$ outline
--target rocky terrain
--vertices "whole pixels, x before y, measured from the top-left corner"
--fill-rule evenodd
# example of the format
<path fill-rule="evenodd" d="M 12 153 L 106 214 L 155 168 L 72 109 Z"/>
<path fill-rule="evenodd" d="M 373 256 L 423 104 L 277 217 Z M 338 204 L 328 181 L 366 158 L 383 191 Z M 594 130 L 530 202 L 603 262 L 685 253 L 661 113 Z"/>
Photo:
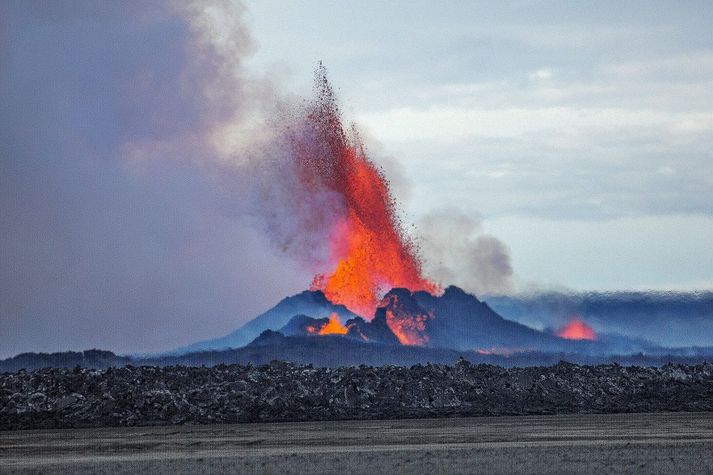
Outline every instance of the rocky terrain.
<path fill-rule="evenodd" d="M 258 366 L 220 365 L 211 367 L 153 366 L 111 368 L 103 370 L 85 369 L 47 369 L 0 374 L 0 429 L 14 429 L 182 424 L 349 419 L 379 419 L 450 416 L 681 411 L 713 411 L 713 364 L 686 365 L 665 365 L 661 367 L 627 367 L 616 365 L 580 366 L 563 362 L 549 367 L 505 368 L 460 360 L 454 366 L 434 365 L 322 368 L 278 362 Z"/>

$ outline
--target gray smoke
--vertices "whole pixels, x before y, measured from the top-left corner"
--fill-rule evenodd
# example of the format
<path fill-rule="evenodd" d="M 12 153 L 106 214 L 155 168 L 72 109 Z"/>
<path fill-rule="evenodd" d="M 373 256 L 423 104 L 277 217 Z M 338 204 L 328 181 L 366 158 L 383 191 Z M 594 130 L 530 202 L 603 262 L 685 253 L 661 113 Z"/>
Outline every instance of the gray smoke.
<path fill-rule="evenodd" d="M 260 138 L 254 119 L 277 99 L 269 80 L 247 73 L 242 63 L 254 48 L 242 20 L 242 7 L 234 3 L 209 5 L 167 2 L 23 1 L 0 2 L 0 175 L 0 357 L 23 351 L 46 351 L 100 347 L 120 351 L 146 351 L 166 349 L 228 332 L 285 296 L 304 289 L 312 276 L 271 246 L 249 213 L 254 185 L 250 175 L 240 172 L 240 149 Z"/>
<path fill-rule="evenodd" d="M 495 237 L 483 233 L 480 220 L 457 209 L 448 208 L 433 211 L 420 220 L 418 230 L 421 237 L 421 246 L 426 274 L 442 284 L 454 284 L 478 295 L 489 294 L 503 294 L 512 291 L 512 281 L 513 271 L 509 251 L 506 245 Z"/>

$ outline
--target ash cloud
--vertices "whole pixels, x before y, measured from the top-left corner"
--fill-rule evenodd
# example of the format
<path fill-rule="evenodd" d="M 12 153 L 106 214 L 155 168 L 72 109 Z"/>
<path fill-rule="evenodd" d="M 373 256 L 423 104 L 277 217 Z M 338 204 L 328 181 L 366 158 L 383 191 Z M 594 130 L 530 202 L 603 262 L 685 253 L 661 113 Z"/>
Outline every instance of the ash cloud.
<path fill-rule="evenodd" d="M 0 4 L 0 202 L 0 245 L 4 262 L 0 269 L 0 355 L 5 356 L 22 351 L 46 351 L 97 346 L 124 352 L 160 350 L 229 331 L 284 296 L 303 289 L 311 276 L 290 261 L 285 261 L 252 223 L 249 200 L 253 179 L 226 143 L 242 141 L 253 127 L 254 112 L 276 100 L 269 80 L 247 73 L 242 62 L 255 48 L 241 19 L 242 7 L 236 4 L 175 4 L 171 2 L 51 2 L 11 1 Z"/>
<path fill-rule="evenodd" d="M 342 195 L 325 187 L 306 187 L 295 166 L 294 144 L 290 142 L 291 135 L 298 137 L 301 145 L 313 155 L 326 155 L 322 149 L 324 145 L 319 139 L 311 137 L 312 131 L 301 119 L 306 115 L 305 106 L 283 98 L 280 104 L 271 106 L 267 112 L 269 119 L 262 130 L 266 135 L 259 140 L 242 144 L 230 152 L 231 167 L 225 171 L 239 179 L 225 179 L 224 184 L 244 196 L 243 206 L 238 212 L 250 217 L 252 224 L 277 251 L 293 260 L 312 275 L 324 271 L 331 261 L 328 238 L 328 233 L 332 225 L 346 214 Z M 237 183 L 241 187 L 240 191 L 233 189 Z"/>
<path fill-rule="evenodd" d="M 421 238 L 421 248 L 424 259 L 424 266 L 427 274 L 442 284 L 454 284 L 478 295 L 488 294 L 493 295 L 511 293 L 513 286 L 513 270 L 508 247 L 496 237 L 483 233 L 480 220 L 454 208 L 444 208 L 432 211 L 418 222 L 418 231 Z"/>

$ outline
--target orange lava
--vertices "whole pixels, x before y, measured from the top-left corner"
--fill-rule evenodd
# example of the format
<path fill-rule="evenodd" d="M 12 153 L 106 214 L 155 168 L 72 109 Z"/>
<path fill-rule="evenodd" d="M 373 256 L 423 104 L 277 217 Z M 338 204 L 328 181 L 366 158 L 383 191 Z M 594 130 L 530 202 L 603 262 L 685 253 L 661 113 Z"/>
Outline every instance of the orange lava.
<path fill-rule="evenodd" d="M 318 333 L 319 335 L 340 334 L 347 334 L 348 330 L 340 321 L 338 316 L 336 313 L 332 313 L 329 318 L 329 322 L 320 329 Z"/>
<path fill-rule="evenodd" d="M 314 277 L 311 290 L 321 290 L 332 303 L 343 304 L 352 311 L 368 319 L 373 318 L 374 312 L 384 294 L 395 287 L 438 292 L 438 287 L 423 276 L 416 247 L 405 235 L 397 216 L 397 208 L 384 175 L 368 157 L 355 131 L 349 134 L 344 130 L 339 109 L 332 89 L 326 78 L 326 71 L 321 67 L 317 70 L 316 81 L 317 96 L 307 115 L 307 131 L 292 139 L 299 178 L 302 185 L 316 192 L 326 190 L 335 195 L 342 208 L 337 210 L 323 210 L 337 216 L 329 229 L 323 231 L 328 241 L 333 269 Z"/>
<path fill-rule="evenodd" d="M 594 330 L 582 320 L 579 318 L 573 318 L 568 324 L 561 328 L 556 333 L 556 335 L 562 338 L 574 340 L 588 340 L 593 341 L 597 339 L 597 336 Z"/>
<path fill-rule="evenodd" d="M 349 329 L 342 324 L 337 314 L 336 313 L 332 313 L 329 318 L 328 322 L 319 327 L 313 326 L 307 326 L 306 329 L 309 334 L 319 335 L 342 334 L 347 334 Z"/>
<path fill-rule="evenodd" d="M 427 314 L 410 312 L 399 304 L 398 298 L 394 295 L 388 295 L 389 302 L 382 302 L 382 305 L 389 305 L 390 309 L 386 311 L 386 321 L 388 326 L 396 336 L 401 344 L 421 346 L 427 344 L 429 339 L 426 329 L 426 322 L 433 317 Z"/>

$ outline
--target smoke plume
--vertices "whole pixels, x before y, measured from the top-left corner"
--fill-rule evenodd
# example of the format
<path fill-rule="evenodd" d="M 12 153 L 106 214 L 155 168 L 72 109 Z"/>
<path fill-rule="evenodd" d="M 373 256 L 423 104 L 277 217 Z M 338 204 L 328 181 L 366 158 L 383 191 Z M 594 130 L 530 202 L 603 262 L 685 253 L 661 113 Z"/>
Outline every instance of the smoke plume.
<path fill-rule="evenodd" d="M 255 49 L 242 21 L 242 7 L 236 3 L 178 4 L 171 2 L 42 2 L 25 0 L 0 3 L 0 244 L 4 263 L 0 267 L 0 353 L 5 356 L 22 351 L 45 351 L 101 347 L 123 352 L 161 350 L 229 331 L 283 297 L 305 288 L 312 274 L 284 257 L 268 244 L 247 213 L 251 178 L 233 165 L 235 146 L 255 137 L 261 111 L 277 100 L 270 81 L 246 71 L 243 60 Z"/>
<path fill-rule="evenodd" d="M 504 294 L 512 291 L 512 281 L 513 271 L 509 251 L 506 245 L 494 236 L 483 234 L 480 220 L 457 209 L 439 209 L 431 212 L 420 220 L 418 227 L 426 272 L 439 283 L 454 284 L 477 294 Z"/>

